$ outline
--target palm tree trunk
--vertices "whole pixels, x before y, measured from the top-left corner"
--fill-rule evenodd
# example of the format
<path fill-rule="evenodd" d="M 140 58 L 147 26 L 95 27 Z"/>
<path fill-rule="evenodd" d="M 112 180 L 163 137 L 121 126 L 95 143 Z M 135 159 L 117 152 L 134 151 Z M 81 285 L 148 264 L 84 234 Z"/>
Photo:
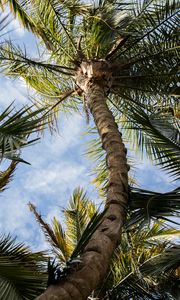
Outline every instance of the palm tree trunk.
<path fill-rule="evenodd" d="M 79 265 L 77 270 L 67 277 L 66 281 L 60 283 L 56 285 L 51 285 L 41 296 L 36 299 L 41 300 L 85 300 L 97 286 L 105 276 L 108 270 L 111 257 L 120 237 L 121 229 L 123 225 L 126 214 L 127 203 L 128 199 L 128 167 L 126 159 L 126 149 L 124 145 L 113 116 L 106 103 L 106 98 L 104 88 L 100 85 L 95 83 L 86 87 L 85 95 L 99 133 L 102 141 L 102 146 L 106 152 L 107 166 L 109 173 L 109 183 L 107 193 L 107 200 L 106 204 L 107 210 L 103 220 L 85 248 Z"/>

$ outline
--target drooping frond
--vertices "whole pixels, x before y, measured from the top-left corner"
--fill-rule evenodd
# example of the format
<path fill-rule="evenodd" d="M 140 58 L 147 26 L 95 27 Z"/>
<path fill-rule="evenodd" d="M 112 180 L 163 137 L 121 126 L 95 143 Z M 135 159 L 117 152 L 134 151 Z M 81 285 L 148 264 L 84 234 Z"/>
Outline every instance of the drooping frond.
<path fill-rule="evenodd" d="M 65 65 L 58 65 L 57 63 L 51 64 L 53 63 L 44 62 L 43 58 L 39 57 L 41 58 L 34 60 L 27 56 L 27 54 L 25 50 L 23 52 L 21 48 L 14 45 L 10 41 L 8 42 L 3 44 L 0 48 L 0 55 L 1 65 L 8 75 L 18 74 L 22 76 L 27 74 L 27 77 L 31 72 L 36 73 L 34 72 L 39 70 L 40 72 L 39 76 L 43 71 L 52 73 L 57 76 L 57 74 L 61 74 L 70 75 L 74 75 L 74 70 L 76 70 L 72 67 L 69 67 Z M 29 68 L 30 68 L 30 70 L 28 74 L 27 72 Z"/>
<path fill-rule="evenodd" d="M 15 0 L 5 1 L 1 0 L 0 3 L 0 4 L 3 10 L 8 1 L 11 11 L 15 14 L 13 15 L 18 16 L 19 20 L 22 22 L 23 26 L 29 30 L 30 30 L 35 34 L 39 35 L 42 34 L 42 35 L 45 34 L 42 29 L 41 27 L 41 31 L 43 31 L 40 33 L 36 25 L 37 25 L 33 20 L 26 12 L 24 9 L 26 4 L 25 1 L 21 1 L 23 2 L 22 5 L 19 3 L 20 2 Z"/>
<path fill-rule="evenodd" d="M 173 101 L 172 96 L 177 89 L 178 81 L 179 83 L 178 68 L 178 48 L 179 50 L 177 29 L 178 27 L 178 17 L 179 1 L 143 1 L 139 3 L 135 1 L 132 8 L 130 4 L 128 11 L 133 12 L 134 18 L 128 28 L 130 32 L 127 40 L 114 59 L 114 63 L 112 66 L 113 78 L 114 78 L 112 94 L 118 95 L 116 99 L 121 98 L 125 101 L 130 98 L 135 94 L 135 101 L 138 102 L 136 98 L 137 97 L 140 102 L 140 95 L 142 95 L 142 105 L 154 104 L 148 100 L 154 95 L 157 103 L 161 104 L 162 106 Z"/>
<path fill-rule="evenodd" d="M 46 259 L 43 255 L 43 253 L 33 253 L 27 248 L 22 244 L 17 244 L 9 235 L 7 236 L 1 237 L 0 242 L 0 294 L 2 300 L 9 299 L 20 300 L 33 299 L 43 292 L 46 286 L 47 276 L 45 272 L 45 265 Z"/>
<path fill-rule="evenodd" d="M 8 42 L 0 47 L 0 56 L 1 66 L 4 73 L 9 76 L 16 77 L 20 77 L 26 82 L 27 86 L 31 88 L 30 92 L 30 96 L 31 100 L 35 106 L 39 109 L 46 108 L 51 112 L 48 117 L 48 122 L 51 126 L 55 123 L 57 115 L 60 109 L 64 111 L 77 110 L 77 106 L 81 101 L 80 101 L 76 92 L 74 84 L 72 79 L 69 80 L 69 76 L 73 76 L 75 68 L 71 67 L 68 67 L 58 64 L 57 60 L 53 59 L 53 64 L 49 58 L 50 63 L 43 60 L 43 54 L 36 59 L 29 58 L 25 50 L 23 51 L 18 47 L 14 46 L 11 42 Z M 33 93 L 35 89 L 35 93 Z"/>
<path fill-rule="evenodd" d="M 139 189 L 135 188 L 131 188 L 130 199 L 130 207 L 131 215 L 129 220 L 127 220 L 126 227 L 131 226 L 139 222 L 143 226 L 144 223 L 150 222 L 150 219 L 165 220 L 171 222 L 179 222 L 172 219 L 172 217 L 178 217 L 180 209 L 180 189 L 178 188 L 170 192 L 166 193 L 160 193 Z"/>
<path fill-rule="evenodd" d="M 137 132 L 133 131 L 137 137 L 139 143 L 141 147 L 144 138 L 144 145 L 148 151 L 152 154 L 158 163 L 172 175 L 176 178 L 180 178 L 180 145 L 179 126 L 179 122 L 172 118 L 162 118 L 156 117 L 153 113 L 149 116 L 142 113 L 140 117 L 139 113 L 135 115 L 135 119 L 139 119 L 139 126 L 134 125 L 134 129 L 137 128 L 136 131 Z"/>
<path fill-rule="evenodd" d="M 179 267 L 180 263 L 179 253 L 180 247 L 177 245 L 169 247 L 168 247 L 165 251 L 158 255 L 149 259 L 149 261 L 148 261 L 141 266 L 141 269 L 144 274 L 146 274 L 156 275 L 156 276 L 164 272 L 166 272 L 173 269 L 174 270 L 175 270 Z"/>
<path fill-rule="evenodd" d="M 158 102 L 150 104 L 151 99 L 146 98 L 143 103 L 143 99 L 133 96 L 135 97 L 127 97 L 126 103 L 121 106 L 122 98 L 116 105 L 114 101 L 111 102 L 115 105 L 115 110 L 121 114 L 120 124 L 123 128 L 123 131 L 126 137 L 131 144 L 133 149 L 140 150 L 142 154 L 146 153 L 148 158 L 152 159 L 164 169 L 168 171 L 170 175 L 177 179 L 180 178 L 180 123 L 172 107 L 176 108 L 177 99 L 173 101 L 170 106 L 162 106 Z M 168 109 L 173 111 L 173 113 L 166 112 Z"/>
<path fill-rule="evenodd" d="M 116 56 L 116 58 L 126 54 L 130 54 L 134 57 L 141 57 L 146 54 L 147 54 L 145 46 L 149 44 L 153 45 L 153 42 L 156 41 L 155 46 L 162 42 L 164 43 L 175 36 L 177 37 L 178 16 L 179 12 L 179 1 L 175 0 L 167 0 L 163 1 L 159 0 L 158 1 L 153 0 L 149 1 L 133 1 L 129 6 L 127 10 L 132 17 L 132 21 L 128 27 L 129 34 L 129 38 L 124 46 L 124 48 L 120 49 Z"/>
<path fill-rule="evenodd" d="M 42 123 L 44 118 L 41 115 L 43 109 L 35 110 L 33 112 L 32 107 L 25 107 L 19 110 L 20 111 L 15 111 L 12 104 L 0 114 L 0 159 L 6 158 L 17 161 L 25 162 L 19 157 L 21 148 L 29 145 L 38 140 L 40 138 L 36 138 L 29 139 L 30 135 L 37 132 L 43 126 Z"/>

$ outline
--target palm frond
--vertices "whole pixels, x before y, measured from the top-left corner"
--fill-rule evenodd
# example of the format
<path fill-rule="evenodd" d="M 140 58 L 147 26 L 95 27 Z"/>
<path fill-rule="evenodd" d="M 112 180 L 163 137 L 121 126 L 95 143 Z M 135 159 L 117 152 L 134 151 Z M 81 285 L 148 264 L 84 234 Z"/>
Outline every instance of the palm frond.
<path fill-rule="evenodd" d="M 178 245 L 174 245 L 176 246 L 169 247 L 163 252 L 162 253 L 158 255 L 153 257 L 148 261 L 141 266 L 141 270 L 144 274 L 154 276 L 156 275 L 157 276 L 162 273 L 173 269 L 174 270 L 178 268 L 180 264 L 179 252 L 180 248 Z"/>
<path fill-rule="evenodd" d="M 57 116 L 60 109 L 66 112 L 70 110 L 77 110 L 77 105 L 81 102 L 76 92 L 74 85 L 73 80 L 68 80 L 68 75 L 74 75 L 74 68 L 61 65 L 57 63 L 57 59 L 52 58 L 49 60 L 53 60 L 53 63 L 43 62 L 43 54 L 37 59 L 29 58 L 25 50 L 23 52 L 19 47 L 15 47 L 11 42 L 5 44 L 0 47 L 0 54 L 1 66 L 4 72 L 8 75 L 15 77 L 21 77 L 26 83 L 29 87 L 36 91 L 34 95 L 31 89 L 30 99 L 35 106 L 39 109 L 47 108 L 51 112 L 48 116 L 48 123 L 51 129 L 56 122 Z"/>
<path fill-rule="evenodd" d="M 90 59 L 95 57 L 96 59 L 100 57 L 104 57 L 108 58 L 114 54 L 116 46 L 118 48 L 124 43 L 119 40 L 124 41 L 123 37 L 119 36 L 120 34 L 126 27 L 129 24 L 130 18 L 126 12 L 114 9 L 114 5 L 105 1 L 100 1 L 93 4 L 89 9 L 88 13 L 84 17 L 83 23 L 84 39 L 84 44 L 83 46 L 85 55 Z"/>
<path fill-rule="evenodd" d="M 4 191 L 6 188 L 8 184 L 12 179 L 13 175 L 17 165 L 17 162 L 12 161 L 10 165 L 5 171 L 1 171 L 0 174 L 0 192 Z"/>
<path fill-rule="evenodd" d="M 62 226 L 59 221 L 55 218 L 53 220 L 53 225 L 51 226 L 44 221 L 42 217 L 37 211 L 35 206 L 31 203 L 27 204 L 29 205 L 30 211 L 32 211 L 37 221 L 41 227 L 47 241 L 50 245 L 52 253 L 60 259 L 61 264 L 66 263 L 70 256 L 70 250 L 68 246 L 68 242 L 66 240 L 65 231 L 64 231 Z"/>
<path fill-rule="evenodd" d="M 13 12 L 15 16 L 17 15 L 19 19 L 22 23 L 24 27 L 36 34 L 38 34 L 38 31 L 36 25 L 33 21 L 28 15 L 23 8 L 23 5 L 20 5 L 18 1 L 14 0 L 5 1 L 1 0 L 0 3 L 2 8 L 4 9 L 8 1 L 8 3 L 10 7 L 11 11 L 13 11 Z M 25 1 L 22 1 L 24 5 L 25 7 Z"/>
<path fill-rule="evenodd" d="M 130 197 L 130 206 L 131 216 L 129 220 L 127 221 L 126 226 L 128 227 L 140 222 L 142 226 L 148 222 L 152 219 L 161 220 L 165 220 L 169 222 L 176 222 L 171 218 L 178 216 L 180 208 L 180 195 L 179 197 L 180 190 L 179 188 L 167 193 L 159 193 L 135 188 L 131 188 Z"/>
<path fill-rule="evenodd" d="M 8 2 L 10 9 L 13 13 L 19 20 L 26 29 L 34 33 L 34 34 L 42 39 L 44 43 L 48 50 L 56 50 L 59 40 L 54 30 L 56 28 L 57 24 L 55 24 L 54 19 L 54 15 L 51 7 L 49 1 L 24 1 L 11 0 L 7 1 L 1 1 L 1 5 L 4 7 Z"/>
<path fill-rule="evenodd" d="M 128 277 L 128 280 L 126 280 L 106 293 L 108 294 L 105 296 L 104 300 L 118 300 L 120 296 L 121 298 L 119 299 L 127 300 L 131 298 L 129 297 L 133 297 L 134 300 L 140 300 L 138 299 L 145 300 L 161 300 L 162 298 L 162 294 L 158 293 L 155 288 L 156 287 L 151 287 L 150 289 L 147 287 L 145 282 L 140 281 L 138 277 L 134 275 L 135 276 L 131 275 L 131 277 Z"/>
<path fill-rule="evenodd" d="M 58 258 L 62 264 L 63 261 L 62 256 L 63 254 L 64 258 L 64 263 L 68 261 L 72 252 L 72 250 L 71 245 L 67 236 L 66 237 L 66 232 L 63 228 L 59 221 L 54 217 L 53 220 L 52 228 L 56 237 L 58 244 L 57 242 L 56 248 L 54 252 L 56 251 Z"/>
<path fill-rule="evenodd" d="M 158 40 L 170 37 L 174 33 L 177 28 L 178 20 L 179 6 L 179 2 L 176 0 L 167 0 L 163 1 L 159 0 L 157 1 L 143 1 L 140 3 L 134 2 L 130 8 L 129 6 L 129 13 L 134 17 L 128 29 L 131 35 L 124 47 L 125 49 L 120 50 L 118 56 L 122 56 L 123 53 L 131 52 L 133 55 L 138 52 L 140 53 L 141 46 L 143 47 L 146 42 L 151 42 L 158 38 Z M 143 50 L 143 54 L 145 53 Z"/>
<path fill-rule="evenodd" d="M 121 115 L 120 125 L 123 127 L 123 131 L 126 137 L 129 141 L 134 149 L 139 150 L 142 154 L 146 154 L 148 158 L 155 160 L 156 164 L 160 165 L 164 169 L 171 175 L 176 179 L 180 178 L 180 138 L 179 131 L 180 125 L 179 120 L 176 116 L 171 114 L 167 114 L 164 112 L 162 104 L 155 103 L 152 97 L 152 102 L 154 102 L 154 108 L 150 102 L 151 99 L 145 98 L 147 99 L 143 102 L 142 98 L 135 97 L 127 97 L 127 101 L 123 109 L 121 106 L 121 101 L 116 104 L 112 102 L 115 106 L 116 112 L 119 111 Z M 169 108 L 174 107 L 172 105 L 168 106 Z M 174 106 L 175 108 L 176 99 L 174 102 Z M 149 101 L 147 104 L 145 101 Z M 167 106 L 165 104 L 164 108 Z"/>
<path fill-rule="evenodd" d="M 80 238 L 77 242 L 77 244 L 72 254 L 71 255 L 71 259 L 76 258 L 82 254 L 85 248 L 93 234 L 99 226 L 101 223 L 106 212 L 106 210 L 105 208 L 103 212 L 96 211 L 82 233 Z"/>
<path fill-rule="evenodd" d="M 99 290 L 96 296 L 103 295 L 107 295 L 102 299 L 130 299 L 130 296 L 137 300 L 142 299 L 146 300 L 153 299 L 161 299 L 162 295 L 166 294 L 167 289 L 161 290 L 160 281 L 164 279 L 164 276 L 168 276 L 169 269 L 167 267 L 166 273 L 163 272 L 162 267 L 159 271 L 157 277 L 153 275 L 151 277 L 151 272 L 148 273 L 148 267 L 143 269 L 143 266 L 147 264 L 152 260 L 157 258 L 167 251 L 169 244 L 168 238 L 162 241 L 161 240 L 157 241 L 156 237 L 167 236 L 175 237 L 174 234 L 175 230 L 164 227 L 164 222 L 155 223 L 151 221 L 151 225 L 147 225 L 139 228 L 139 224 L 135 226 L 129 231 L 124 231 L 122 235 L 121 241 L 114 254 L 111 264 L 111 269 L 106 279 Z M 174 278 L 173 274 L 169 275 L 169 280 Z"/>
<path fill-rule="evenodd" d="M 18 18 L 25 28 L 31 31 L 36 35 L 41 38 L 45 45 L 48 50 L 53 51 L 58 51 L 60 50 L 64 57 L 68 57 L 70 54 L 72 58 L 73 56 L 72 48 L 67 46 L 74 46 L 74 53 L 77 53 L 76 44 L 73 40 L 72 34 L 75 30 L 75 21 L 78 16 L 87 12 L 89 5 L 82 3 L 78 1 L 62 1 L 50 0 L 52 1 L 44 0 L 46 1 L 38 0 L 34 1 L 14 0 L 7 1 L 3 1 L 9 4 L 10 8 L 14 14 Z M 66 43 L 66 49 L 63 48 Z"/>
<path fill-rule="evenodd" d="M 44 72 L 45 73 L 49 72 L 54 74 L 54 75 L 58 73 L 59 74 L 72 75 L 74 74 L 74 68 L 69 66 L 56 64 L 46 63 L 45 62 L 40 60 L 40 58 L 35 60 L 31 58 L 29 58 L 26 52 L 26 50 L 22 51 L 20 47 L 13 45 L 11 41 L 10 41 L 1 45 L 0 50 L 0 55 L 1 67 L 5 70 L 8 75 L 18 75 L 24 77 L 32 72 L 32 76 L 39 76 L 35 74 L 39 74 L 39 75 Z M 30 71 L 29 73 L 27 72 L 30 67 Z M 39 71 L 40 73 L 40 74 L 37 72 Z"/>
<path fill-rule="evenodd" d="M 177 30 L 178 26 L 178 11 L 179 5 L 178 1 L 157 1 L 152 1 L 147 5 L 143 6 L 138 13 L 135 13 L 130 26 L 126 28 L 128 38 L 119 51 L 119 54 L 114 59 L 115 62 L 112 68 L 114 76 L 114 81 L 113 85 L 115 90 L 122 92 L 122 90 L 127 88 L 131 90 L 143 90 L 144 92 L 148 91 L 156 96 L 160 94 L 169 94 L 171 89 L 176 89 L 178 82 L 178 51 L 179 47 Z M 138 7 L 137 3 L 133 5 Z"/>
<path fill-rule="evenodd" d="M 42 252 L 37 253 L 33 253 L 27 248 L 22 244 L 18 244 L 9 235 L 0 238 L 0 294 L 2 300 L 9 299 L 23 300 L 28 299 L 33 299 L 45 290 L 47 278 L 45 271 L 45 263 L 47 260 Z"/>
<path fill-rule="evenodd" d="M 41 115 L 44 109 L 34 110 L 33 112 L 32 107 L 24 107 L 16 112 L 12 104 L 0 114 L 0 155 L 1 159 L 6 158 L 17 161 L 26 162 L 21 158 L 19 157 L 21 148 L 29 145 L 37 141 L 39 138 L 28 139 L 30 135 L 35 133 L 40 130 L 43 126 L 44 117 Z"/>
<path fill-rule="evenodd" d="M 83 189 L 79 187 L 75 189 L 69 201 L 68 207 L 66 209 L 62 209 L 66 220 L 66 233 L 69 238 L 70 239 L 73 246 L 73 249 L 77 244 L 77 243 L 81 238 L 82 234 L 84 231 L 88 223 L 91 219 L 96 211 L 96 209 L 95 204 L 91 201 L 89 199 Z"/>

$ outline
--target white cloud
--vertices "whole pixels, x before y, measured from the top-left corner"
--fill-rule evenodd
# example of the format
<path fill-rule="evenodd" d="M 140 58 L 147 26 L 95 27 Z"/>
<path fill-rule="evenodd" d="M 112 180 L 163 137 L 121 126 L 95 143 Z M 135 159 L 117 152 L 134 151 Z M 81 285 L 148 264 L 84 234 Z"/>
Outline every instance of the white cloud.
<path fill-rule="evenodd" d="M 14 232 L 15 236 L 16 234 L 22 237 L 22 239 L 28 240 L 31 236 L 32 235 L 32 231 L 28 228 L 30 223 L 30 217 L 31 219 L 30 213 L 27 207 L 26 201 L 22 196 L 21 191 L 15 188 L 5 191 L 2 195 L 1 193 L 0 202 L 0 231 L 1 233 L 6 232 L 6 233 L 10 232 Z"/>
<path fill-rule="evenodd" d="M 29 173 L 24 183 L 24 188 L 28 190 L 30 192 L 34 192 L 44 194 L 51 194 L 51 195 L 55 193 L 63 192 L 65 185 L 67 185 L 70 187 L 75 185 L 78 184 L 79 178 L 84 175 L 85 168 L 82 166 L 78 166 L 80 165 L 70 162 L 69 164 L 68 162 L 62 163 L 60 162 L 58 165 L 54 164 L 48 164 L 48 165 L 45 169 L 41 168 L 43 169 L 38 168 L 37 170 L 33 172 L 33 176 L 32 177 L 32 173 Z"/>
<path fill-rule="evenodd" d="M 60 114 L 59 123 L 58 125 L 59 129 L 59 133 L 55 133 L 53 137 L 51 137 L 51 142 L 49 139 L 46 143 L 45 141 L 48 153 L 49 151 L 54 155 L 59 155 L 64 153 L 68 150 L 69 154 L 72 154 L 71 151 L 76 145 L 80 144 L 82 138 L 82 134 L 81 133 L 83 129 L 82 130 L 83 120 L 81 115 L 76 114 L 69 116 L 66 117 L 62 114 Z"/>
<path fill-rule="evenodd" d="M 21 25 L 17 19 L 13 19 L 10 23 L 8 27 L 8 30 L 13 31 L 11 34 L 13 37 L 13 33 L 14 34 L 18 36 L 16 37 L 23 38 L 23 36 L 24 36 L 26 32 L 23 27 L 22 24 Z"/>
<path fill-rule="evenodd" d="M 16 79 L 17 80 L 12 80 L 8 78 L 0 78 L 0 87 L 1 85 L 0 92 L 0 96 L 1 110 L 5 108 L 11 103 L 14 101 L 15 101 L 15 105 L 21 105 L 27 103 L 28 101 L 27 93 L 25 87 L 23 87 L 20 80 Z"/>

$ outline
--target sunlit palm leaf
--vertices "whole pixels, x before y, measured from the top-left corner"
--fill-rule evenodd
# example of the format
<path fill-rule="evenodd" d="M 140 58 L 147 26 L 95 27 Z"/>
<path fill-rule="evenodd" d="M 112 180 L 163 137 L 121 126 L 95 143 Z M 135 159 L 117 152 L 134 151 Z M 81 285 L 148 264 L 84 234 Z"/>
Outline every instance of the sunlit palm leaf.
<path fill-rule="evenodd" d="M 76 246 L 78 241 L 80 240 L 83 233 L 88 223 L 94 215 L 96 211 L 96 207 L 94 203 L 93 202 L 89 200 L 86 193 L 80 187 L 76 189 L 75 189 L 69 201 L 69 203 L 66 209 L 63 209 L 63 212 L 66 219 L 66 233 L 71 241 L 73 248 Z"/>
<path fill-rule="evenodd" d="M 40 225 L 45 236 L 45 238 L 50 245 L 51 249 L 51 252 L 60 260 L 61 264 L 65 264 L 69 258 L 71 253 L 70 250 L 71 250 L 68 243 L 68 239 L 66 237 L 65 232 L 62 226 L 59 221 L 55 218 L 54 217 L 53 222 L 52 226 L 51 226 L 43 220 L 42 216 L 38 213 L 35 206 L 31 203 L 29 203 L 29 207 L 35 216 L 36 220 L 39 224 Z"/>
<path fill-rule="evenodd" d="M 2 172 L 0 172 L 0 192 L 4 191 L 6 187 L 11 180 L 13 175 L 16 168 L 17 163 L 15 162 L 11 162 L 10 166 L 4 171 Z"/>
<path fill-rule="evenodd" d="M 106 208 L 103 212 L 100 212 L 96 211 L 82 233 L 81 237 L 77 243 L 77 244 L 71 256 L 72 259 L 77 257 L 82 254 L 83 251 L 85 247 L 88 243 L 91 237 L 98 227 L 102 221 L 104 216 L 106 212 Z"/>
<path fill-rule="evenodd" d="M 59 65 L 57 58 L 51 57 L 48 62 L 44 62 L 43 58 L 43 54 L 36 59 L 29 58 L 26 51 L 22 51 L 19 47 L 14 46 L 10 41 L 0 47 L 0 56 L 1 66 L 6 75 L 15 76 L 21 76 L 21 77 L 31 89 L 30 92 L 30 96 L 31 100 L 37 109 L 46 108 L 51 112 L 48 117 L 48 122 L 52 128 L 55 123 L 56 125 L 56 120 L 59 110 L 62 110 L 66 112 L 72 110 L 78 110 L 79 103 L 83 103 L 79 99 L 78 95 L 76 96 L 76 91 L 72 79 L 69 80 L 69 76 L 74 76 L 74 69 L 71 62 L 70 67 L 63 65 Z M 36 92 L 34 95 L 34 89 Z M 53 63 L 51 62 L 53 59 Z"/>
<path fill-rule="evenodd" d="M 172 239 L 176 237 L 176 230 L 166 229 L 161 221 L 159 224 L 154 223 L 149 226 L 145 226 L 140 229 L 139 224 L 130 231 L 128 232 L 124 232 L 120 243 L 114 254 L 111 266 L 111 270 L 105 281 L 101 287 L 98 295 L 107 295 L 102 299 L 130 299 L 133 295 L 133 299 L 161 299 L 163 293 L 160 286 L 158 284 L 161 282 L 160 277 L 164 278 L 164 273 L 163 268 L 166 267 L 166 262 L 162 263 L 161 267 L 154 264 L 154 269 L 158 270 L 158 277 L 151 276 L 151 272 L 148 267 L 143 269 L 143 266 L 147 266 L 150 261 L 164 254 L 168 244 L 168 240 L 161 242 L 161 236 L 166 235 L 172 238 Z M 171 274 L 171 278 L 175 278 L 173 274 Z"/>

